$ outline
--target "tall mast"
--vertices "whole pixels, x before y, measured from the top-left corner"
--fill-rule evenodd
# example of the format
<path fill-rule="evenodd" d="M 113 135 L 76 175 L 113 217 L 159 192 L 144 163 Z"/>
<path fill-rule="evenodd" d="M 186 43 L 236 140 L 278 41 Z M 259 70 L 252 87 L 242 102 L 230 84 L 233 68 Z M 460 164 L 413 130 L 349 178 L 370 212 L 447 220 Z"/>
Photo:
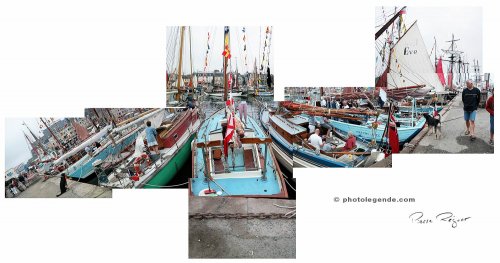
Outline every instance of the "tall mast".
<path fill-rule="evenodd" d="M 435 36 L 434 38 L 434 48 L 435 58 L 435 62 L 434 66 L 435 64 L 435 68 L 437 71 L 437 44 Z"/>
<path fill-rule="evenodd" d="M 180 86 L 182 79 L 182 62 L 183 50 L 184 34 L 185 28 L 183 25 L 181 28 L 181 32 L 180 51 L 178 68 L 178 72 L 177 87 L 178 91 L 176 95 L 176 100 L 179 101 L 180 99 L 180 95 L 181 91 Z"/>
<path fill-rule="evenodd" d="M 46 154 L 47 156 L 47 151 L 46 153 L 45 149 L 38 138 L 33 132 L 27 125 L 24 121 L 23 124 L 28 130 L 33 137 L 34 141 L 38 143 L 38 144 L 42 150 L 45 156 Z"/>
<path fill-rule="evenodd" d="M 375 33 L 375 40 L 377 40 L 379 36 L 383 34 L 388 27 L 398 18 L 402 10 L 403 11 L 406 7 L 405 5 L 399 12 L 395 13 L 393 17 L 385 24 Z"/>
<path fill-rule="evenodd" d="M 224 101 L 227 101 L 228 98 L 227 71 L 228 56 L 224 56 L 223 66 L 224 82 L 224 98 L 223 96 Z M 230 47 L 229 30 L 229 26 L 227 26 L 227 36 L 224 33 L 224 38 L 228 37 L 227 38 L 227 46 L 228 50 Z M 226 40 L 225 38 L 224 40 L 224 47 L 222 48 L 226 49 Z"/>
<path fill-rule="evenodd" d="M 192 43 L 191 40 L 191 27 L 189 27 L 189 38 L 190 54 L 190 79 L 191 87 L 195 86 L 194 85 L 193 80 L 193 73 L 192 58 L 191 43 Z"/>
<path fill-rule="evenodd" d="M 65 146 L 64 148 L 62 144 L 59 140 L 55 135 L 48 125 L 46 124 L 45 120 L 42 120 L 44 119 L 40 117 L 41 122 L 42 122 L 51 134 L 52 136 L 56 141 L 60 147 L 63 151 L 64 152 L 66 152 Z"/>
<path fill-rule="evenodd" d="M 116 127 L 116 122 L 115 118 L 111 112 L 110 112 L 109 108 L 106 108 L 106 110 L 109 115 L 114 126 Z"/>
<path fill-rule="evenodd" d="M 235 57 L 236 69 L 235 84 L 235 88 L 238 88 L 238 70 L 237 57 Z"/>
<path fill-rule="evenodd" d="M 28 149 L 29 149 L 32 155 L 32 157 L 35 157 L 34 154 L 37 155 L 40 160 L 42 159 L 39 152 L 38 151 L 37 147 L 34 144 L 34 142 L 32 142 L 24 131 L 23 132 L 23 133 L 28 145 Z"/>

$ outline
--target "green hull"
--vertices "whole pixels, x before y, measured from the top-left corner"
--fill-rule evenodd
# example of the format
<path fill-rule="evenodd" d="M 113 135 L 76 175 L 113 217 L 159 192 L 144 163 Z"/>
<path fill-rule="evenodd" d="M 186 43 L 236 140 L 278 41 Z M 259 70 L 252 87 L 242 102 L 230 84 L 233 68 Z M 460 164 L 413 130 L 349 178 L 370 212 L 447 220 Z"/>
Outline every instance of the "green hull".
<path fill-rule="evenodd" d="M 193 134 L 177 153 L 173 157 L 145 186 L 144 184 L 144 188 L 162 188 L 159 186 L 163 186 L 167 185 L 182 168 L 187 160 L 191 155 L 191 143 L 194 138 L 195 134 Z"/>

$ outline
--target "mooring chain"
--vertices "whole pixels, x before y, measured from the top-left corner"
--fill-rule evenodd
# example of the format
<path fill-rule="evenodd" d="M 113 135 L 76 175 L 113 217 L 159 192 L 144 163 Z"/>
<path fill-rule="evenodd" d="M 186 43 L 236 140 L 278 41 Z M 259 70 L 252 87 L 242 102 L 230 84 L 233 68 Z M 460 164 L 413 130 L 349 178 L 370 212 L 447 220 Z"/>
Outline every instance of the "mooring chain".
<path fill-rule="evenodd" d="M 288 219 L 295 218 L 295 214 L 289 215 L 290 214 L 274 213 L 243 213 L 245 214 L 239 213 L 216 213 L 218 214 L 210 213 L 197 213 L 191 214 L 189 216 L 190 219 Z"/>

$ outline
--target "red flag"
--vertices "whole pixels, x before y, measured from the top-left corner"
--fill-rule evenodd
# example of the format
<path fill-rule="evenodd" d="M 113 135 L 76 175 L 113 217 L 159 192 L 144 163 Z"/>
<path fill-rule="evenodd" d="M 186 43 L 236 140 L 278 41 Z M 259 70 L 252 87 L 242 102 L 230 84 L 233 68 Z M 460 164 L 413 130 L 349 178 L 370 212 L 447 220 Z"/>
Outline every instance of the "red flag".
<path fill-rule="evenodd" d="M 233 136 L 235 128 L 235 121 L 233 115 L 234 114 L 230 114 L 228 119 L 226 132 L 224 140 L 224 153 L 227 158 L 228 154 L 228 146 L 229 142 Z M 229 103 L 229 100 L 228 101 Z"/>
<path fill-rule="evenodd" d="M 396 121 L 393 115 L 391 110 L 390 117 L 388 131 L 388 137 L 390 148 L 391 146 L 392 153 L 399 153 L 399 139 L 397 130 Z"/>

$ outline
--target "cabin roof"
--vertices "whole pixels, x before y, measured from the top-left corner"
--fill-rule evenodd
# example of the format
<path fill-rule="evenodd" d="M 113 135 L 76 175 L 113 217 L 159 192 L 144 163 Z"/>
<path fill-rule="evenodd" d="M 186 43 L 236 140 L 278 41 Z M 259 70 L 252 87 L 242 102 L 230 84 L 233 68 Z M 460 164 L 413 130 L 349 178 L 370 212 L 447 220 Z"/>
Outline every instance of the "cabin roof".
<path fill-rule="evenodd" d="M 272 121 L 286 132 L 292 135 L 296 135 L 302 133 L 306 131 L 306 128 L 305 128 L 294 123 L 289 120 L 286 119 L 281 116 L 277 115 L 274 115 L 270 117 Z"/>

